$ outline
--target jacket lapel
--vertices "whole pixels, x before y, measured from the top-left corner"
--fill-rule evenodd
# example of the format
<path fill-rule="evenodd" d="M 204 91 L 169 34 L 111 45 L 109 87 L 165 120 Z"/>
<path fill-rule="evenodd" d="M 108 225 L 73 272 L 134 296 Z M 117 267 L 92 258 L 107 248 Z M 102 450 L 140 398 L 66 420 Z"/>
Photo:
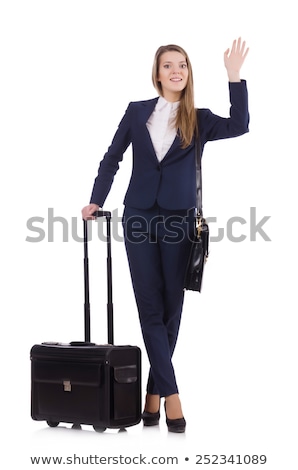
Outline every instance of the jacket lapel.
<path fill-rule="evenodd" d="M 140 119 L 145 125 L 153 111 L 159 98 L 160 97 L 156 97 L 156 98 L 149 100 L 141 102 L 141 108 Z"/>

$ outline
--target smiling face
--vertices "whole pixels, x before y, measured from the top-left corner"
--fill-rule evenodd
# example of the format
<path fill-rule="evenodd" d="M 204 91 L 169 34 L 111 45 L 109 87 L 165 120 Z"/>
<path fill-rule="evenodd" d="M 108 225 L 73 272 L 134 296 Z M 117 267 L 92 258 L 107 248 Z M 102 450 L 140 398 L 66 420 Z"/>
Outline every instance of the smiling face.
<path fill-rule="evenodd" d="M 158 74 L 157 78 L 161 85 L 162 89 L 163 96 L 167 101 L 174 102 L 180 100 L 181 93 L 187 84 L 188 76 L 188 68 L 186 59 L 184 55 L 177 51 L 169 51 L 163 53 L 160 57 L 159 65 L 158 70 Z"/>

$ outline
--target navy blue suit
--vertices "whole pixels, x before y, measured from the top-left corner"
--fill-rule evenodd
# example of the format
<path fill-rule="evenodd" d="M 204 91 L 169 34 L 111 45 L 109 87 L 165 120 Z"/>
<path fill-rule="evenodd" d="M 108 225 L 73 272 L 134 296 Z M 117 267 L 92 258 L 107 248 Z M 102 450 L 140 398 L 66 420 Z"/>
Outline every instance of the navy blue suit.
<path fill-rule="evenodd" d="M 177 339 L 181 317 L 184 296 L 183 283 L 187 260 L 194 228 L 194 210 L 196 202 L 196 164 L 194 139 L 187 148 L 181 149 L 179 136 L 177 135 L 171 147 L 161 162 L 157 159 L 146 123 L 155 108 L 158 98 L 150 100 L 130 103 L 108 150 L 100 164 L 94 184 L 90 202 L 95 203 L 102 207 L 111 187 L 116 172 L 128 146 L 132 143 L 133 157 L 133 166 L 131 178 L 124 200 L 125 207 L 123 219 L 125 242 L 142 331 L 151 367 L 147 387 L 147 392 L 167 396 L 178 392 L 172 361 L 172 357 Z M 215 115 L 208 109 L 199 109 L 198 113 L 200 141 L 202 152 L 207 141 L 239 136 L 247 132 L 249 120 L 246 81 L 236 83 L 229 83 L 231 108 L 230 117 L 226 118 Z"/>

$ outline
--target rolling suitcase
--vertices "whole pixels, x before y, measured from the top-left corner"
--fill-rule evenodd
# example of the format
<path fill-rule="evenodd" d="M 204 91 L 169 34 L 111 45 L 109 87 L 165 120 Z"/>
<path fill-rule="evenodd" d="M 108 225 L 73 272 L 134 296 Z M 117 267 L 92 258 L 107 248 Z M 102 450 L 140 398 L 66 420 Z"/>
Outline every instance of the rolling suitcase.
<path fill-rule="evenodd" d="M 93 426 L 96 431 L 103 431 L 107 428 L 123 428 L 138 424 L 141 419 L 141 352 L 138 346 L 115 346 L 113 335 L 112 271 L 111 258 L 111 236 L 110 227 L 111 213 L 106 211 L 99 211 L 94 214 L 98 217 L 106 217 L 107 227 L 107 279 L 108 301 L 107 305 L 108 323 L 108 344 L 98 345 L 90 342 L 90 313 L 89 288 L 88 243 L 87 222 L 84 220 L 84 290 L 85 298 L 84 309 L 85 341 L 76 341 L 69 343 L 48 342 L 34 345 L 30 350 L 31 370 L 31 416 L 33 420 L 44 420 L 52 427 L 58 426 L 59 422 L 72 423 L 76 426 L 84 424 Z"/>

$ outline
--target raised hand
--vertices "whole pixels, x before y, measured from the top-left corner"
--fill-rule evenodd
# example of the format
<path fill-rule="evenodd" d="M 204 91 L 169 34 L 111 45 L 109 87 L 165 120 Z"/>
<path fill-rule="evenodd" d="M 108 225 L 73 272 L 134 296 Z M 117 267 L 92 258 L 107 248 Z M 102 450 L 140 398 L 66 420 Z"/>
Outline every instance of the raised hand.
<path fill-rule="evenodd" d="M 224 56 L 224 64 L 227 70 L 228 76 L 230 82 L 235 82 L 240 81 L 240 70 L 248 53 L 249 49 L 250 48 L 246 48 L 246 42 L 241 40 L 241 36 L 238 40 L 234 40 L 232 46 L 231 51 L 229 48 L 225 51 Z"/>

